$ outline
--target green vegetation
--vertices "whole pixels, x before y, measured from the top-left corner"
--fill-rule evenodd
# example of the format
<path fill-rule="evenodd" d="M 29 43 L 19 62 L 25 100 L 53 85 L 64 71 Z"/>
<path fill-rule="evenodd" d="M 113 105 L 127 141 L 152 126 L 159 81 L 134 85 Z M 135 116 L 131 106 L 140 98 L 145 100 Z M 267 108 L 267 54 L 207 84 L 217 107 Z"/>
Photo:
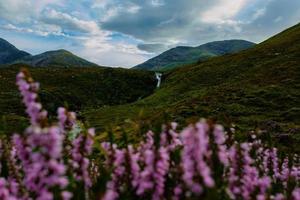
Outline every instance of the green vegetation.
<path fill-rule="evenodd" d="M 254 43 L 242 40 L 227 40 L 221 41 L 212 42 L 201 45 L 197 47 L 179 46 L 166 51 L 159 55 L 141 64 L 133 67 L 137 69 L 142 69 L 154 71 L 164 71 L 176 68 L 177 67 L 181 67 L 184 65 L 200 62 L 208 59 L 214 57 L 227 54 L 238 52 L 249 48 L 254 46 Z"/>
<path fill-rule="evenodd" d="M 192 122 L 197 120 L 201 117 L 213 119 L 224 124 L 237 124 L 237 130 L 246 131 L 261 127 L 262 128 L 270 123 L 274 129 L 274 135 L 279 137 L 282 132 L 299 132 L 300 118 L 299 112 L 300 108 L 300 25 L 297 25 L 270 39 L 250 49 L 234 54 L 213 58 L 205 62 L 180 68 L 164 74 L 162 87 L 153 94 L 146 98 L 131 104 L 106 107 L 94 110 L 90 110 L 83 113 L 83 115 L 89 123 L 101 131 L 109 123 L 113 126 L 131 124 L 131 121 L 141 124 L 154 124 L 159 121 L 158 125 L 165 120 L 169 121 L 174 120 L 178 122 Z M 294 135 L 295 141 L 300 141 L 299 135 Z"/>
<path fill-rule="evenodd" d="M 96 67 L 97 65 L 79 57 L 75 55 L 68 51 L 61 49 L 62 50 L 48 51 L 38 55 L 32 56 L 28 56 L 14 62 L 15 63 L 21 63 L 36 67 L 88 67 Z"/>
<path fill-rule="evenodd" d="M 70 109 L 78 112 L 80 118 L 91 126 L 96 127 L 101 138 L 106 136 L 102 133 L 112 128 L 116 129 L 120 126 L 131 132 L 144 131 L 148 128 L 155 129 L 167 121 L 178 121 L 183 127 L 188 123 L 197 121 L 201 117 L 208 118 L 226 125 L 235 124 L 238 132 L 262 128 L 274 133 L 274 137 L 282 138 L 283 133 L 293 136 L 294 140 L 288 142 L 296 142 L 300 140 L 299 132 L 300 124 L 299 106 L 300 101 L 300 26 L 299 24 L 250 49 L 237 53 L 214 58 L 194 64 L 190 64 L 164 73 L 161 88 L 155 90 L 156 81 L 153 72 L 99 67 L 31 67 L 30 71 L 35 79 L 40 80 L 42 86 L 41 97 L 46 109 L 52 113 L 56 113 L 56 107 L 65 105 Z M 0 67 L 0 116 L 1 122 L 0 131 L 6 129 L 10 132 L 24 128 L 26 123 L 25 116 L 15 84 L 15 76 L 21 65 Z"/>
<path fill-rule="evenodd" d="M 26 52 L 18 49 L 7 41 L 1 38 L 0 37 L 0 67 L 4 67 L 1 65 L 10 64 L 24 64 L 29 65 L 35 67 L 64 67 L 62 68 L 71 67 L 97 67 L 98 65 L 79 57 L 68 51 L 63 49 L 51 51 L 49 51 L 33 56 Z"/>
<path fill-rule="evenodd" d="M 40 97 L 48 111 L 55 115 L 57 106 L 66 106 L 70 109 L 78 112 L 87 109 L 94 109 L 111 105 L 126 104 L 145 97 L 151 94 L 156 86 L 156 82 L 154 74 L 150 72 L 117 68 L 90 67 L 80 68 L 49 68 L 28 67 L 33 77 L 40 80 L 41 88 Z M 9 128 L 9 132 L 22 129 L 26 124 L 24 109 L 21 103 L 21 99 L 15 84 L 15 78 L 18 70 L 25 65 L 14 65 L 0 68 L 0 133 L 5 127 Z"/>

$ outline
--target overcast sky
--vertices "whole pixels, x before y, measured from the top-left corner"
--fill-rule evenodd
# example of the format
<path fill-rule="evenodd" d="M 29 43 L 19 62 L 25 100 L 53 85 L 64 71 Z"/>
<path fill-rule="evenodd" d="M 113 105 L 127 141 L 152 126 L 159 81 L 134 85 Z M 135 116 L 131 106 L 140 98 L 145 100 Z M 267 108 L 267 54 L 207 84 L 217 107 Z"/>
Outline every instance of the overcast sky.
<path fill-rule="evenodd" d="M 82 57 L 100 65 L 130 67 L 140 63 L 156 55 L 169 48 L 180 45 L 197 46 L 207 42 L 228 39 L 243 39 L 255 42 L 260 42 L 290 26 L 297 24 L 300 20 L 300 0 L 0 0 L 0 36 L 12 43 L 17 47 L 33 54 L 41 53 L 45 51 L 57 49 L 66 49 Z"/>

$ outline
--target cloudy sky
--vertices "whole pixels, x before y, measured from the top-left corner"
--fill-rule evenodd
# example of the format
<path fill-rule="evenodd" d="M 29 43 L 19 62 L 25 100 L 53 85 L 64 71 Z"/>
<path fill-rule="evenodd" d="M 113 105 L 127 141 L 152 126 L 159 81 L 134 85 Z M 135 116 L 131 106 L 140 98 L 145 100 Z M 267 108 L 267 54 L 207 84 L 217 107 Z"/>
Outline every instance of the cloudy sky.
<path fill-rule="evenodd" d="M 48 50 L 61 49 L 66 49 L 82 57 L 101 65 L 130 67 L 140 63 L 156 55 L 169 48 L 180 45 L 187 45 L 196 46 L 211 41 L 229 39 L 244 39 L 256 42 L 260 42 L 288 27 L 300 22 L 300 0 L 8 0 L 0 0 L 0 36 L 16 46 L 33 54 L 41 53 Z"/>

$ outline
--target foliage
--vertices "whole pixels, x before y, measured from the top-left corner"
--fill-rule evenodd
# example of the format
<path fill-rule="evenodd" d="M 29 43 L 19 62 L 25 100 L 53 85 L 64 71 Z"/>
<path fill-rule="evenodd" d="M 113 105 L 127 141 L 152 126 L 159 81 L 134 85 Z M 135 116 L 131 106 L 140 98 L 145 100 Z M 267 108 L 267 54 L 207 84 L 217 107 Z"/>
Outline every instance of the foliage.
<path fill-rule="evenodd" d="M 32 75 L 39 79 L 42 86 L 40 93 L 40 98 L 44 103 L 45 108 L 52 114 L 56 114 L 56 108 L 63 106 L 69 109 L 77 112 L 89 109 L 93 109 L 111 105 L 116 105 L 129 103 L 145 97 L 151 94 L 155 88 L 156 84 L 155 75 L 151 72 L 147 72 L 135 70 L 130 70 L 118 68 L 89 67 L 81 68 L 56 68 L 52 67 L 44 68 L 29 67 Z M 26 121 L 24 117 L 23 107 L 19 100 L 19 95 L 16 88 L 14 78 L 21 65 L 14 65 L 0 68 L 0 120 L 1 124 L 6 124 L 6 132 L 16 131 L 14 127 L 21 127 L 17 130 L 21 130 L 26 127 Z M 0 133 L 5 128 L 0 126 Z"/>
<path fill-rule="evenodd" d="M 86 60 L 75 55 L 70 52 L 63 49 L 59 49 L 61 50 L 52 51 L 48 51 L 41 54 L 36 55 L 32 56 L 27 56 L 20 59 L 14 61 L 13 63 L 20 63 L 25 64 L 36 67 L 64 67 L 62 68 L 69 67 L 73 67 L 71 68 L 78 67 L 99 67 L 99 66 Z"/>
<path fill-rule="evenodd" d="M 6 137 L 1 140 L 1 152 L 2 164 L 5 166 L 0 181 L 0 199 L 6 200 L 17 199 L 37 199 L 41 200 L 62 199 L 66 200 L 71 199 L 78 189 L 83 191 L 88 198 L 89 193 L 88 189 L 92 184 L 89 172 L 89 168 L 90 162 L 88 158 L 92 150 L 94 129 L 81 129 L 76 135 L 71 138 L 66 136 L 72 133 L 77 123 L 75 113 L 68 112 L 63 108 L 58 108 L 58 123 L 49 123 L 48 118 L 48 112 L 44 110 L 41 104 L 38 100 L 39 83 L 34 82 L 27 70 L 24 70 L 17 75 L 17 84 L 20 92 L 23 98 L 23 102 L 26 108 L 26 112 L 29 118 L 30 126 L 26 128 L 23 134 L 15 134 L 11 137 Z"/>
<path fill-rule="evenodd" d="M 272 141 L 265 138 L 266 134 L 251 132 L 246 139 L 241 140 L 236 137 L 234 126 L 225 132 L 222 126 L 203 120 L 185 128 L 179 133 L 176 122 L 162 126 L 162 133 L 149 131 L 143 135 L 140 142 L 131 144 L 127 134 L 123 131 L 121 143 L 117 144 L 113 134 L 109 134 L 109 140 L 105 142 L 94 140 L 94 129 L 85 129 L 83 125 L 77 121 L 75 113 L 69 112 L 64 108 L 58 108 L 57 123 L 49 123 L 48 113 L 38 100 L 39 84 L 33 81 L 27 70 L 24 70 L 17 75 L 17 83 L 31 125 L 21 134 L 14 134 L 12 138 L 8 136 L 1 139 L 1 161 L 0 198 L 4 200 L 21 199 L 25 200 L 30 199 L 48 200 L 57 199 L 101 199 L 105 200 L 124 199 L 150 199 L 154 200 L 205 199 L 271 199 L 282 200 L 287 199 L 300 200 L 300 157 L 296 154 L 289 154 L 278 152 L 277 148 L 273 146 Z"/>
<path fill-rule="evenodd" d="M 199 120 L 198 116 L 209 118 L 226 125 L 236 124 L 238 132 L 246 132 L 255 128 L 260 129 L 269 121 L 273 121 L 282 127 L 282 131 L 274 133 L 273 138 L 276 139 L 278 134 L 289 134 L 288 148 L 297 148 L 299 152 L 299 131 L 292 135 L 288 133 L 293 129 L 299 127 L 300 119 L 298 113 L 300 102 L 300 70 L 299 66 L 300 60 L 300 25 L 297 25 L 250 49 L 234 54 L 213 58 L 201 63 L 187 66 L 171 71 L 164 73 L 162 79 L 162 87 L 146 98 L 130 104 L 113 106 L 91 110 L 84 111 L 83 115 L 87 121 L 100 131 L 109 123 L 113 126 L 126 124 L 127 119 L 134 121 L 139 121 L 139 113 L 143 110 L 143 119 L 151 124 L 158 122 L 162 122 L 166 112 L 170 121 L 180 122 L 180 124 L 186 124 Z"/>
<path fill-rule="evenodd" d="M 220 41 L 212 42 L 201 45 L 197 47 L 179 46 L 166 51 L 156 57 L 152 58 L 145 62 L 134 67 L 134 68 L 138 69 L 142 69 L 154 71 L 165 71 L 179 67 L 183 67 L 183 66 L 188 64 L 195 63 L 198 61 L 203 61 L 209 58 L 237 52 L 247 49 L 255 45 L 254 43 L 242 40 L 226 40 L 224 41 Z"/>

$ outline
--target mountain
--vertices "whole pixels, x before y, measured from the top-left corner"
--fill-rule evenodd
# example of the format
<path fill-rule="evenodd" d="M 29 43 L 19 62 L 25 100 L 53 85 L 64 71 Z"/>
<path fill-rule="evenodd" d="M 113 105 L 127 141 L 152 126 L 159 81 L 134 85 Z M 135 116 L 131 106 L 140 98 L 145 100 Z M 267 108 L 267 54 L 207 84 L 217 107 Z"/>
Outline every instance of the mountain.
<path fill-rule="evenodd" d="M 199 61 L 203 61 L 209 58 L 222 55 L 239 52 L 239 51 L 247 49 L 255 45 L 254 43 L 248 41 L 242 40 L 226 40 L 224 41 L 220 41 L 212 42 L 201 45 L 197 47 L 179 46 L 166 51 L 156 57 L 152 58 L 145 62 L 134 67 L 134 68 L 138 69 L 153 70 L 163 71 L 171 69 L 184 65 L 198 62 Z"/>
<path fill-rule="evenodd" d="M 114 127 L 118 125 L 127 126 L 129 121 L 139 124 L 151 124 L 150 128 L 155 124 L 160 124 L 166 121 L 175 121 L 185 125 L 202 117 L 213 119 L 219 123 L 226 124 L 236 124 L 235 130 L 249 131 L 258 128 L 263 128 L 267 125 L 275 132 L 273 137 L 283 132 L 291 134 L 293 139 L 290 145 L 299 145 L 300 139 L 299 135 L 300 121 L 300 23 L 254 47 L 238 53 L 216 57 L 203 62 L 169 71 L 163 74 L 161 88 L 157 89 L 152 95 L 131 104 L 106 107 L 88 111 L 82 114 L 86 120 L 100 131 L 109 123 Z"/>
<path fill-rule="evenodd" d="M 48 51 L 38 55 L 33 56 L 26 52 L 18 50 L 17 48 L 5 40 L 0 38 L 0 64 L 15 64 L 20 63 L 25 64 L 36 67 L 92 67 L 98 66 L 98 65 L 90 62 L 75 55 L 68 51 L 62 49 L 53 51 Z"/>
<path fill-rule="evenodd" d="M 92 67 L 99 66 L 75 55 L 68 51 L 61 49 L 62 50 L 48 51 L 38 55 L 32 56 L 28 56 L 16 61 L 16 62 L 13 63 L 21 63 L 36 67 L 51 67 L 49 66 L 56 67 Z"/>
<path fill-rule="evenodd" d="M 18 49 L 7 41 L 1 38 L 0 39 L 0 64 L 5 64 L 10 63 L 14 61 L 22 58 L 26 56 L 29 56 L 30 54 L 24 51 L 22 51 Z"/>

